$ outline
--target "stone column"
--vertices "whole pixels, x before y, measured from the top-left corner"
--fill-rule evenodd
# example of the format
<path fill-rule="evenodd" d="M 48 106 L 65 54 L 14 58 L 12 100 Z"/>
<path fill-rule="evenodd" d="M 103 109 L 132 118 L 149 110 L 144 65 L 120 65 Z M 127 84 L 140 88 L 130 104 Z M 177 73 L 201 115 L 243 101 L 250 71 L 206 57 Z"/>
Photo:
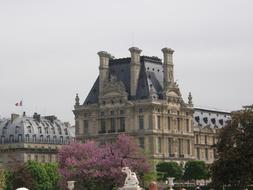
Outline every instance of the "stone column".
<path fill-rule="evenodd" d="M 136 47 L 130 47 L 129 50 L 131 54 L 131 59 L 130 76 L 130 95 L 132 96 L 136 96 L 137 87 L 138 83 L 140 70 L 141 66 L 140 61 L 140 54 L 142 51 L 142 50 Z"/>
<path fill-rule="evenodd" d="M 166 47 L 162 49 L 164 60 L 163 66 L 164 72 L 164 84 L 165 90 L 168 86 L 168 85 L 174 82 L 174 78 L 173 63 L 173 56 L 174 50 L 170 48 L 166 48 Z"/>

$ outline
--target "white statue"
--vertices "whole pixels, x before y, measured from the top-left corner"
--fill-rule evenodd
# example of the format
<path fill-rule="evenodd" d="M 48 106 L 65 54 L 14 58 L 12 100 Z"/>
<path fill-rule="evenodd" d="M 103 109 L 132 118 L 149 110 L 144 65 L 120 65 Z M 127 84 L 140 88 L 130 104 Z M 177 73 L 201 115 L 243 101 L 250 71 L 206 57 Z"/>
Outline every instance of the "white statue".
<path fill-rule="evenodd" d="M 75 181 L 67 181 L 68 188 L 69 190 L 73 190 L 74 189 L 74 185 Z"/>
<path fill-rule="evenodd" d="M 133 190 L 131 189 L 136 190 L 141 190 L 140 185 L 139 187 L 139 182 L 137 178 L 136 173 L 131 171 L 128 167 L 123 167 L 122 169 L 122 173 L 123 172 L 127 174 L 127 176 L 125 180 L 124 186 L 121 188 L 118 189 L 121 190 L 131 190 L 129 189 Z"/>

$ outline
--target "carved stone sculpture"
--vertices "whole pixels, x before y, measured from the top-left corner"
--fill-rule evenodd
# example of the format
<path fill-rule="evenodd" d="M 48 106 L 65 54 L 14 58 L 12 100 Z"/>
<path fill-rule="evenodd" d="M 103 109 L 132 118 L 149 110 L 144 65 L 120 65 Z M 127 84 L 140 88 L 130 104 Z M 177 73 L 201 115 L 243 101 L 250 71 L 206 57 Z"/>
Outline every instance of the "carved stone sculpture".
<path fill-rule="evenodd" d="M 135 173 L 136 172 L 132 172 L 128 167 L 123 167 L 122 169 L 122 173 L 123 172 L 127 174 L 127 176 L 125 180 L 124 186 L 121 188 L 118 189 L 120 190 L 139 190 L 143 189 L 141 187 L 140 189 L 139 182 Z"/>

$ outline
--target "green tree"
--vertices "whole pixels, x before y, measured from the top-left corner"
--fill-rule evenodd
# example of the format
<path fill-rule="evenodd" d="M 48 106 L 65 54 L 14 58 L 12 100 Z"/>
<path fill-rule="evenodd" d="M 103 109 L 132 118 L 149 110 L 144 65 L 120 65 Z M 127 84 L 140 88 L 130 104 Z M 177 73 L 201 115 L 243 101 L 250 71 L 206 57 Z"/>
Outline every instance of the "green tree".
<path fill-rule="evenodd" d="M 204 161 L 187 161 L 185 165 L 185 170 L 184 174 L 183 179 L 188 180 L 195 180 L 207 179 L 209 175 L 208 168 Z"/>
<path fill-rule="evenodd" d="M 7 182 L 6 185 L 6 189 L 4 190 L 12 190 L 21 187 L 25 187 L 31 190 L 58 190 L 59 188 L 57 184 L 59 179 L 58 168 L 57 164 L 51 163 L 45 163 L 47 164 L 40 163 L 33 161 L 31 161 L 19 166 L 13 171 L 9 171 L 5 172 L 5 177 Z"/>
<path fill-rule="evenodd" d="M 174 162 L 161 162 L 156 165 L 156 170 L 158 174 L 158 179 L 163 180 L 163 181 L 167 180 L 168 177 L 175 177 L 176 179 L 180 179 L 182 176 L 182 168 L 178 163 Z"/>
<path fill-rule="evenodd" d="M 212 173 L 212 177 L 213 183 L 219 186 L 226 185 L 231 185 L 237 187 L 237 189 L 244 189 L 247 185 L 252 184 L 253 180 L 253 149 L 251 148 L 253 145 L 253 106 L 247 106 L 243 109 L 235 112 L 232 112 L 231 119 L 225 127 L 221 130 L 219 138 L 217 145 L 217 160 L 213 164 L 211 168 Z"/>

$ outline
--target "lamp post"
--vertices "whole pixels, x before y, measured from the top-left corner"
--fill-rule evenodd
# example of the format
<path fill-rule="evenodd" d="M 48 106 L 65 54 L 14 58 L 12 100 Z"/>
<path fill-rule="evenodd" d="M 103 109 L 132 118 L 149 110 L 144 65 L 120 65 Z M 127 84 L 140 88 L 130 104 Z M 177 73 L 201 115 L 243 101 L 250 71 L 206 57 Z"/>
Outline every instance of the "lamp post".
<path fill-rule="evenodd" d="M 75 181 L 67 181 L 68 188 L 69 190 L 73 190 L 75 185 L 74 186 Z"/>

